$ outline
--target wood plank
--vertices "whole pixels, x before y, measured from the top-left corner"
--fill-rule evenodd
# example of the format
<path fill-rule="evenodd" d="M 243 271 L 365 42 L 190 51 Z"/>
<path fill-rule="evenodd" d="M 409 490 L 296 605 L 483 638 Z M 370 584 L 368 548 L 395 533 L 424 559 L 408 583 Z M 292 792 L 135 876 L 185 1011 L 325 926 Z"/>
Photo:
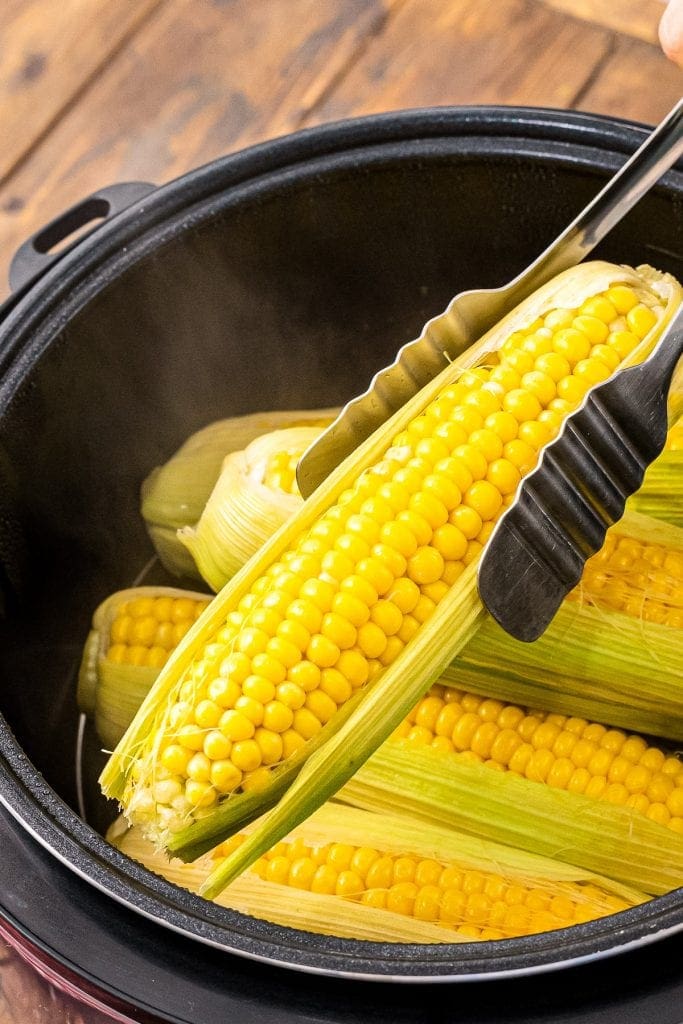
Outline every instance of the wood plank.
<path fill-rule="evenodd" d="M 247 4 L 213 0 L 169 0 L 72 108 L 0 192 L 0 272 L 3 286 L 9 260 L 16 247 L 43 223 L 85 195 L 113 181 L 142 180 L 161 182 L 236 148 L 297 127 L 368 36 L 380 29 L 396 0 L 343 0 L 322 4 L 317 0 L 264 0 Z"/>
<path fill-rule="evenodd" d="M 628 37 L 618 37 L 611 52 L 604 62 L 599 75 L 595 76 L 580 99 L 580 107 L 585 110 L 631 119 L 653 125 L 659 122 L 681 97 L 681 71 L 663 55 L 659 48 Z"/>
<path fill-rule="evenodd" d="M 422 105 L 494 103 L 570 107 L 608 54 L 612 38 L 606 30 L 560 14 L 541 4 L 515 0 L 502 0 L 488 5 L 475 0 L 408 0 L 389 22 L 384 33 L 371 42 L 362 58 L 356 63 L 332 95 L 312 113 L 309 124 L 351 115 Z"/>
<path fill-rule="evenodd" d="M 4 179 L 104 64 L 159 4 L 159 0 L 66 0 L 4 0 L 0 8 L 0 120 L 3 127 L 3 143 L 0 149 L 0 182 Z"/>
<path fill-rule="evenodd" d="M 666 0 L 590 0 L 536 0 L 556 10 L 610 29 L 618 33 L 631 36 L 653 44 L 658 42 L 658 24 L 663 12 Z"/>

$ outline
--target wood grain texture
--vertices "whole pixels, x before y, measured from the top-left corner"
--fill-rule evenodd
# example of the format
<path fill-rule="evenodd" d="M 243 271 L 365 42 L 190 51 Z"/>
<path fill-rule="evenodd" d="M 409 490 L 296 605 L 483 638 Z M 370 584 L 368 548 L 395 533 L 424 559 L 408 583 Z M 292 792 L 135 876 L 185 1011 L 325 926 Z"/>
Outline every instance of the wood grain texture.
<path fill-rule="evenodd" d="M 552 11 L 544 5 L 523 0 L 499 0 L 494 4 L 484 4 L 477 0 L 408 0 L 389 22 L 384 33 L 375 40 L 326 102 L 315 109 L 314 120 L 323 121 L 349 115 L 422 105 L 499 103 L 569 108 L 609 52 L 612 37 L 605 30 Z"/>
<path fill-rule="evenodd" d="M 612 49 L 601 67 L 600 74 L 593 79 L 581 96 L 580 105 L 582 109 L 630 119 L 653 125 L 659 122 L 681 97 L 683 76 L 680 70 L 665 58 L 658 47 L 651 46 L 638 40 L 620 36 L 615 39 Z"/>
<path fill-rule="evenodd" d="M 0 151 L 0 183 L 82 91 L 84 86 L 124 43 L 161 0 L 118 0 L 114 3 L 106 3 L 101 0 L 4 0 L 0 7 L 0 119 L 3 141 Z"/>
<path fill-rule="evenodd" d="M 69 49 L 57 32 L 49 43 L 47 69 L 58 68 L 68 83 L 55 88 L 65 99 L 46 131 L 34 109 L 51 102 L 52 80 L 46 72 L 15 85 L 24 116 L 24 136 L 32 140 L 21 165 L 0 186 L 0 297 L 6 293 L 6 269 L 16 246 L 54 215 L 101 186 L 124 180 L 166 181 L 220 155 L 303 126 L 371 112 L 430 105 L 496 103 L 584 109 L 655 123 L 680 94 L 680 72 L 665 59 L 658 47 L 634 36 L 646 36 L 661 0 L 500 0 L 490 5 L 477 0 L 217 0 L 65 0 L 60 0 L 65 33 L 83 22 L 85 8 L 98 12 L 91 33 L 92 69 L 84 89 L 84 69 L 76 73 L 63 56 Z M 16 50 L 23 11 L 57 10 L 54 0 L 6 0 L 0 15 L 0 30 L 13 26 L 12 45 Z M 124 44 L 112 52 L 112 7 L 119 25 L 126 10 L 131 28 Z M 146 20 L 134 22 L 153 3 L 159 4 Z M 6 71 L 11 62 L 5 56 L 0 62 Z"/>
<path fill-rule="evenodd" d="M 6 267 L 15 248 L 43 223 L 90 192 L 113 181 L 142 180 L 161 182 L 236 148 L 297 128 L 367 37 L 380 29 L 395 0 L 258 0 L 169 0 L 64 116 L 36 152 L 0 190 L 0 266 Z"/>
<path fill-rule="evenodd" d="M 544 4 L 559 11 L 587 21 L 613 30 L 618 33 L 631 36 L 653 44 L 658 42 L 658 24 L 665 6 L 665 0 L 539 0 Z"/>

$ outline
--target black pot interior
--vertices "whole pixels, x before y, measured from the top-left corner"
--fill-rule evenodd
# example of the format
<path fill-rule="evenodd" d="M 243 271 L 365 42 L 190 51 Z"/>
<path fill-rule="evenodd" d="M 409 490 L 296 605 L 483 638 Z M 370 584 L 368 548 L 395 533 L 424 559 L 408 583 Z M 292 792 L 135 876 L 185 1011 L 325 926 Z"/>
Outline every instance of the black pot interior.
<path fill-rule="evenodd" d="M 248 181 L 226 189 L 223 165 L 202 177 L 204 196 L 183 209 L 183 182 L 170 188 L 177 210 L 148 231 L 143 213 L 131 231 L 130 255 L 112 270 L 98 253 L 97 237 L 87 243 L 76 291 L 48 315 L 41 315 L 21 342 L 0 386 L 0 463 L 4 485 L 0 511 L 0 567 L 3 601 L 0 628 L 0 709 L 22 749 L 59 798 L 35 797 L 63 830 L 73 829 L 85 867 L 92 853 L 125 895 L 127 866 L 108 863 L 102 843 L 71 822 L 78 807 L 75 765 L 77 721 L 74 675 L 93 609 L 109 592 L 132 584 L 153 555 L 138 512 L 140 483 L 152 467 L 165 460 L 190 433 L 216 418 L 262 409 L 312 407 L 341 403 L 366 387 L 373 373 L 461 288 L 502 283 L 527 264 L 587 201 L 642 136 L 635 130 L 586 121 L 591 131 L 550 118 L 550 129 L 529 115 L 497 113 L 472 136 L 457 112 L 422 134 L 420 116 L 381 122 L 376 137 L 365 127 L 362 145 L 317 143 L 316 160 L 287 162 L 287 148 L 272 148 L 283 169 L 271 174 L 269 150 L 262 152 Z M 683 278 L 681 174 L 672 174 L 613 233 L 597 254 L 621 263 L 648 262 Z M 584 926 L 576 943 L 547 938 L 479 953 L 464 947 L 425 962 L 420 974 L 453 974 L 508 965 L 551 962 L 610 946 L 609 930 Z M 102 759 L 92 735 L 86 741 L 85 799 L 90 824 L 102 831 L 116 810 L 98 795 L 94 777 Z M 628 917 L 626 935 L 635 939 L 657 927 L 657 905 L 670 923 L 683 921 L 682 905 L 669 896 Z M 364 962 L 400 976 L 413 974 L 422 954 L 368 946 Z M 238 951 L 255 938 L 282 950 L 282 930 L 259 930 L 226 915 Z M 320 950 L 323 969 L 338 970 L 351 943 L 334 942 L 327 961 L 324 942 L 309 937 L 308 950 Z M 164 889 L 156 911 L 162 920 L 175 897 Z M 31 765 L 19 766 L 29 791 L 38 792 Z M 141 873 L 135 886 L 148 885 L 153 906 L 156 889 Z M 285 950 L 277 959 L 302 961 Z"/>

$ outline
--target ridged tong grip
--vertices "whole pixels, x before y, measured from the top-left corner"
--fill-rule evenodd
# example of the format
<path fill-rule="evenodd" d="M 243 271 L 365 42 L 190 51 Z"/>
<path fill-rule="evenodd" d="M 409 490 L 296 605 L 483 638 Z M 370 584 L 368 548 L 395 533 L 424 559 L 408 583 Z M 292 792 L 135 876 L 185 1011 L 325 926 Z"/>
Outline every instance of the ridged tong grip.
<path fill-rule="evenodd" d="M 515 500 L 496 526 L 480 563 L 478 581 L 481 600 L 500 625 L 518 640 L 533 641 L 545 631 L 564 598 L 578 584 L 586 560 L 602 547 L 607 529 L 622 517 L 627 499 L 641 486 L 646 469 L 664 447 L 667 430 L 667 396 L 673 373 L 683 351 L 683 314 L 682 310 L 646 361 L 624 370 L 589 391 L 580 408 L 567 419 L 560 434 L 544 451 L 539 465 L 521 484 Z"/>

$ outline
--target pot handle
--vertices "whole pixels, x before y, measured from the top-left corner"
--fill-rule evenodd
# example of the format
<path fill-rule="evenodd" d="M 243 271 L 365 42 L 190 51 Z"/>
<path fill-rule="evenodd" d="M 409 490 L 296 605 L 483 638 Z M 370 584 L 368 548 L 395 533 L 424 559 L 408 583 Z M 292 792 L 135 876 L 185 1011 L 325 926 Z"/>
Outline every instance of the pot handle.
<path fill-rule="evenodd" d="M 101 222 L 121 212 L 138 200 L 143 198 L 155 190 L 156 186 L 145 182 L 129 182 L 115 184 L 99 190 L 67 209 L 37 231 L 22 244 L 13 256 L 9 270 L 9 281 L 12 292 L 17 292 L 43 274 L 63 256 L 99 227 Z M 80 235 L 71 243 L 53 251 L 71 235 L 83 228 L 92 221 L 96 222 L 90 230 Z"/>

